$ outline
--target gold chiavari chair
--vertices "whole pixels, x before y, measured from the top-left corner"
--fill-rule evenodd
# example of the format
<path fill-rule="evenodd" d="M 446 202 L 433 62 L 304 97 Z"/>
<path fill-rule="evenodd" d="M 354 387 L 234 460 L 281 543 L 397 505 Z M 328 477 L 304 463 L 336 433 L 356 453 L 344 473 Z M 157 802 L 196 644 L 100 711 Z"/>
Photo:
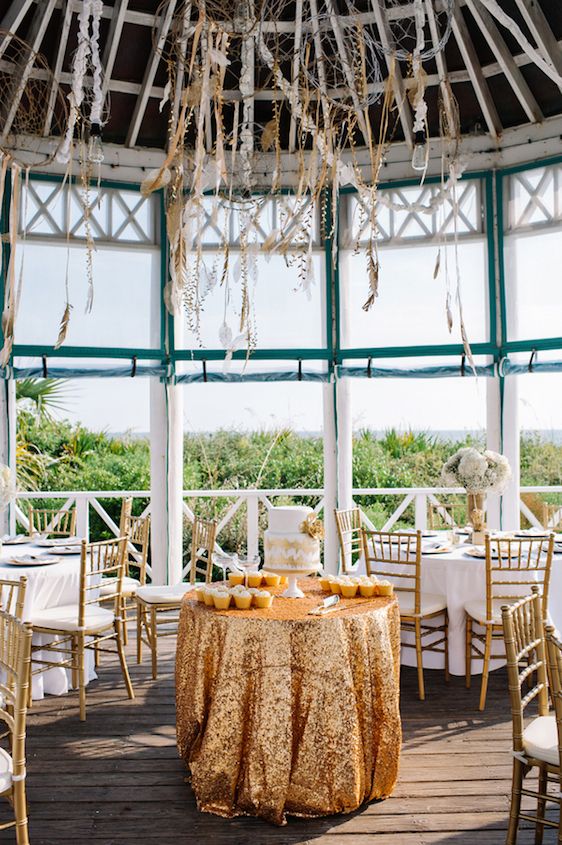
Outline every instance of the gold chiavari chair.
<path fill-rule="evenodd" d="M 399 604 L 402 631 L 414 635 L 414 644 L 402 643 L 403 648 L 415 648 L 418 678 L 419 700 L 425 700 L 423 665 L 423 653 L 430 651 L 443 654 L 445 663 L 445 676 L 448 680 L 448 617 L 446 599 L 444 595 L 425 593 L 421 592 L 421 531 L 406 534 L 372 531 L 362 528 L 363 548 L 367 574 L 373 574 L 389 580 L 393 583 Z M 431 620 L 435 620 L 442 616 L 444 623 L 436 625 L 427 624 Z"/>
<path fill-rule="evenodd" d="M 501 607 L 516 602 L 536 583 L 541 589 L 543 612 L 546 618 L 554 540 L 554 534 L 547 538 L 527 538 L 523 539 L 501 538 L 490 538 L 487 534 L 485 540 L 486 560 L 486 599 L 465 603 L 466 637 L 466 687 L 470 689 L 472 660 L 482 660 L 482 677 L 479 709 L 484 711 L 486 698 L 490 663 L 493 643 L 503 639 Z M 483 628 L 483 632 L 474 631 L 474 623 Z M 506 657 L 501 654 L 494 654 L 494 657 Z"/>
<path fill-rule="evenodd" d="M 361 530 L 361 513 L 359 507 L 345 510 L 334 510 L 341 554 L 341 570 L 343 573 L 350 572 L 353 568 L 355 562 L 360 556 L 363 550 L 363 544 Z"/>
<path fill-rule="evenodd" d="M 32 625 L 22 622 L 3 606 L 0 610 L 0 668 L 2 679 L 0 683 L 0 720 L 5 726 L 5 732 L 0 734 L 0 738 L 5 738 L 9 741 L 10 751 L 0 748 L 0 795 L 8 800 L 13 807 L 14 819 L 8 822 L 0 824 L 0 831 L 15 827 L 17 845 L 29 845 L 26 791 L 26 756 L 25 752 L 27 704 L 29 696 Z M 19 590 L 14 587 L 13 596 L 17 606 Z M 25 594 L 25 584 L 19 587 Z M 20 603 L 23 608 L 23 595 Z"/>
<path fill-rule="evenodd" d="M 545 530 L 553 530 L 560 527 L 562 524 L 562 505 L 543 503 L 542 506 L 542 524 Z"/>
<path fill-rule="evenodd" d="M 127 549 L 125 557 L 125 566 L 122 587 L 122 601 L 121 616 L 123 623 L 123 632 L 124 644 L 128 645 L 128 637 L 127 622 L 133 618 L 129 613 L 136 610 L 136 593 L 138 588 L 146 584 L 146 572 L 150 541 L 150 516 L 133 516 L 129 515 L 126 522 L 127 530 Z M 104 601 L 107 592 L 111 592 L 112 588 L 111 584 L 107 586 L 101 585 L 100 595 Z"/>
<path fill-rule="evenodd" d="M 76 509 L 72 508 L 67 510 L 49 509 L 37 509 L 30 505 L 29 510 L 29 533 L 31 537 L 36 534 L 47 535 L 54 537 L 74 537 L 76 532 Z"/>
<path fill-rule="evenodd" d="M 27 577 L 23 576 L 19 579 L 12 579 L 0 578 L 0 610 L 12 615 L 17 619 L 21 621 L 23 617 L 23 613 L 27 583 Z"/>
<path fill-rule="evenodd" d="M 436 504 L 429 501 L 428 510 L 428 529 L 433 530 L 446 528 L 451 529 L 457 527 L 454 505 L 449 503 L 442 503 Z"/>
<path fill-rule="evenodd" d="M 151 585 L 140 587 L 136 590 L 137 613 L 137 662 L 142 663 L 142 643 L 146 644 L 151 652 L 152 677 L 156 680 L 158 669 L 158 637 L 176 635 L 182 598 L 196 580 L 196 575 L 202 575 L 206 582 L 212 581 L 212 563 L 218 523 L 195 517 L 192 532 L 190 573 L 189 583 L 182 583 L 172 586 L 161 586 Z"/>
<path fill-rule="evenodd" d="M 555 718 L 549 714 L 548 701 L 548 684 L 543 624 L 543 609 L 539 587 L 534 584 L 530 594 L 511 605 L 502 605 L 501 612 L 512 719 L 512 745 L 513 771 L 510 814 L 506 845 L 515 845 L 516 841 L 519 819 L 536 823 L 536 843 L 541 843 L 544 825 L 559 826 L 545 819 L 546 792 L 549 774 L 559 775 L 559 744 Z M 521 812 L 521 799 L 523 795 L 537 799 L 537 816 Z M 538 790 L 532 790 L 524 785 L 524 779 L 534 767 L 538 768 Z M 536 698 L 538 715 L 525 726 L 525 710 Z M 525 684 L 525 693 L 521 692 Z"/>
<path fill-rule="evenodd" d="M 117 536 L 123 537 L 127 535 L 129 531 L 129 523 L 132 513 L 132 505 L 133 501 L 132 497 L 127 497 L 122 499 L 120 514 L 119 529 L 119 535 Z"/>
<path fill-rule="evenodd" d="M 123 627 L 120 615 L 122 604 L 122 585 L 127 538 L 123 537 L 112 540 L 92 543 L 82 542 L 79 599 L 77 604 L 54 607 L 37 612 L 31 619 L 34 631 L 45 636 L 53 636 L 53 641 L 33 648 L 33 652 L 39 651 L 56 654 L 64 659 L 58 661 L 34 658 L 33 675 L 55 666 L 66 666 L 72 670 L 74 685 L 79 687 L 80 719 L 86 720 L 86 692 L 85 659 L 86 648 L 109 653 L 115 652 L 99 645 L 114 640 L 129 698 L 133 700 L 134 694 L 127 667 L 123 644 Z M 99 605 L 101 580 L 105 589 L 112 584 L 113 593 L 104 595 L 104 602 L 112 602 L 112 610 Z"/>

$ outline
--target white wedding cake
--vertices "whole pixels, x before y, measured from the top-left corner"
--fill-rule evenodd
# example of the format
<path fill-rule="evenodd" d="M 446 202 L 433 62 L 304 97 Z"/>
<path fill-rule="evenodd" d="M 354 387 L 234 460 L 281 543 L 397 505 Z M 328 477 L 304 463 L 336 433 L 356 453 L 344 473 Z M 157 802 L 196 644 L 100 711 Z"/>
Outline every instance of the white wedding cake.
<path fill-rule="evenodd" d="M 313 571 L 321 568 L 320 559 L 320 540 L 310 535 L 306 529 L 307 521 L 310 522 L 314 514 L 312 508 L 301 506 L 288 506 L 286 507 L 274 507 L 269 510 L 269 527 L 264 536 L 264 568 L 274 570 L 306 570 Z"/>

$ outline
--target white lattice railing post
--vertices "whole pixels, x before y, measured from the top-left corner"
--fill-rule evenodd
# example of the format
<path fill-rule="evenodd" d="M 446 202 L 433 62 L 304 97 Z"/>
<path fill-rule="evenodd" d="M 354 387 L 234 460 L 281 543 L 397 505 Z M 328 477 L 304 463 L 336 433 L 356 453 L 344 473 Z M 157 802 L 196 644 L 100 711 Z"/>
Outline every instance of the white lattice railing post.
<path fill-rule="evenodd" d="M 247 553 L 249 557 L 258 554 L 259 546 L 259 504 L 257 495 L 249 495 L 247 498 Z"/>
<path fill-rule="evenodd" d="M 76 526 L 77 536 L 81 539 L 89 540 L 89 497 L 77 497 L 76 502 Z"/>
<path fill-rule="evenodd" d="M 427 529 L 427 497 L 425 493 L 418 493 L 415 497 L 415 525 L 416 529 L 423 530 Z"/>

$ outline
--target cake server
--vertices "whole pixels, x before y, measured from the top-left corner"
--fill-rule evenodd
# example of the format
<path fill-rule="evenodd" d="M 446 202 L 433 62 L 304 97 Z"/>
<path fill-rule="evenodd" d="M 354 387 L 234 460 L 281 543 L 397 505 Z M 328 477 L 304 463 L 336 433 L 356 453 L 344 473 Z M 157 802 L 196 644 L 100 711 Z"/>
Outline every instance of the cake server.
<path fill-rule="evenodd" d="M 340 597 L 337 593 L 328 597 L 323 600 L 322 604 L 314 608 L 309 611 L 309 615 L 323 615 L 337 608 L 336 607 L 340 601 Z"/>

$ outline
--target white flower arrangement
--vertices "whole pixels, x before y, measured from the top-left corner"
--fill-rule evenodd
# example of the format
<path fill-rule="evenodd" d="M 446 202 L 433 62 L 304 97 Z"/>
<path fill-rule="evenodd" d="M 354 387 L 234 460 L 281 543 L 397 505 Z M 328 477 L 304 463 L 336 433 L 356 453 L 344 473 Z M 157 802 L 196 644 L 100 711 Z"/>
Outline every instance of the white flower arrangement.
<path fill-rule="evenodd" d="M 455 487 L 462 487 L 469 493 L 479 493 L 490 492 L 503 493 L 512 476 L 509 463 L 506 457 L 490 450 L 481 451 L 473 447 L 465 447 L 460 449 L 445 462 L 441 474 L 441 479 L 444 486 Z"/>
<path fill-rule="evenodd" d="M 14 497 L 15 493 L 15 488 L 11 471 L 8 466 L 0 465 L 0 512 L 7 506 Z"/>

